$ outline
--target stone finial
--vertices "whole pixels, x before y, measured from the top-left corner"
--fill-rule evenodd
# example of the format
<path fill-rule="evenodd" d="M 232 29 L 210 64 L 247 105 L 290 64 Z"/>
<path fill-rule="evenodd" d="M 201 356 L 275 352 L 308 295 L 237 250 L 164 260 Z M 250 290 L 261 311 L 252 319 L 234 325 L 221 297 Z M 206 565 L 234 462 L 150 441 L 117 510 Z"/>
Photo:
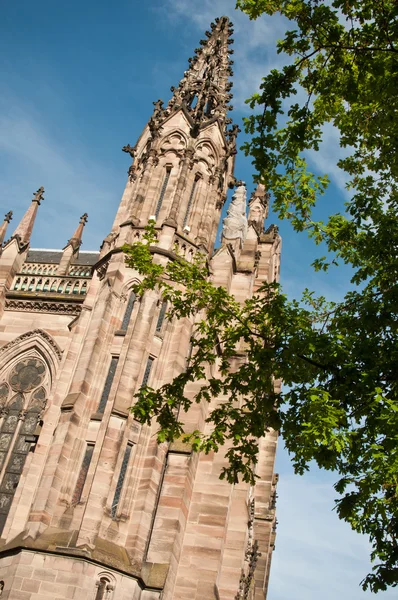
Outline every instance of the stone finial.
<path fill-rule="evenodd" d="M 246 189 L 244 181 L 239 183 L 234 193 L 230 204 L 227 210 L 227 216 L 223 221 L 223 225 L 222 238 L 228 240 L 239 239 L 243 242 L 246 236 L 248 227 L 246 213 L 247 206 L 246 203 Z"/>
<path fill-rule="evenodd" d="M 43 199 L 44 201 L 44 193 L 45 191 L 43 186 L 41 186 L 34 194 L 34 196 L 32 200 L 32 202 L 36 202 L 39 206 L 41 202 Z"/>
<path fill-rule="evenodd" d="M 12 216 L 13 212 L 9 210 L 9 212 L 5 214 L 4 220 L 0 227 L 0 251 L 5 238 L 6 233 L 8 224 L 12 220 Z"/>
<path fill-rule="evenodd" d="M 82 237 L 83 229 L 87 222 L 88 218 L 88 214 L 84 213 L 80 218 L 79 223 L 73 235 L 68 241 L 67 245 L 65 248 L 70 245 L 73 248 L 74 252 L 81 246 L 82 242 Z"/>
<path fill-rule="evenodd" d="M 195 56 L 189 59 L 189 66 L 178 86 L 171 88 L 173 95 L 165 110 L 155 102 L 155 112 L 159 121 L 181 108 L 188 113 L 192 121 L 191 136 L 196 137 L 201 129 L 217 119 L 223 127 L 226 134 L 227 114 L 229 108 L 228 104 L 232 97 L 230 90 L 233 84 L 227 79 L 231 71 L 230 66 L 232 62 L 230 56 L 234 51 L 228 47 L 234 42 L 231 37 L 233 29 L 228 17 L 224 16 L 216 19 L 211 25 L 211 31 L 206 32 L 207 39 L 201 40 L 200 47 L 195 49 Z M 233 137 L 236 130 L 232 130 Z"/>
<path fill-rule="evenodd" d="M 29 244 L 34 225 L 38 207 L 44 198 L 44 188 L 42 185 L 34 194 L 32 201 L 25 214 L 16 229 L 11 239 L 17 239 L 20 246 L 21 251 L 26 249 L 26 246 Z"/>

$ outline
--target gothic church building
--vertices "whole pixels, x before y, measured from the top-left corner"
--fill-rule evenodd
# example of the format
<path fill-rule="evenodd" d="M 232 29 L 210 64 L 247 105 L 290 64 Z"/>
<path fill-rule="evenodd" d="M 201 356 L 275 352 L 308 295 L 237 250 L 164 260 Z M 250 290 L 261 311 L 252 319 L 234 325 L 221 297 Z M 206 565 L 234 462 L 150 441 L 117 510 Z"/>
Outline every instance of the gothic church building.
<path fill-rule="evenodd" d="M 212 24 L 166 107 L 159 100 L 136 145 L 123 148 L 132 158 L 127 184 L 110 233 L 98 251 L 79 251 L 88 215 L 84 215 L 64 248 L 56 251 L 30 248 L 30 239 L 45 191 L 39 188 L 14 232 L 8 231 L 11 214 L 6 214 L 0 232 L 0 600 L 261 600 L 266 594 L 275 535 L 275 489 L 277 477 L 273 471 L 277 435 L 270 431 L 260 442 L 257 485 L 253 488 L 244 482 L 232 486 L 218 478 L 225 461 L 223 454 L 198 455 L 182 442 L 156 444 L 155 428 L 136 422 L 129 411 L 136 391 L 144 382 L 155 388 L 169 381 L 185 368 L 193 323 L 188 319 L 168 320 L 167 308 L 155 290 L 138 300 L 130 290 L 139 275 L 126 267 L 121 246 L 140 240 L 150 217 L 156 218 L 157 244 L 151 249 L 156 260 L 164 264 L 181 254 L 189 261 L 199 251 L 208 255 L 213 284 L 223 286 L 242 301 L 252 295 L 264 281 L 274 281 L 279 273 L 280 240 L 276 227 L 263 228 L 269 202 L 263 186 L 258 186 L 247 203 L 245 186 L 234 178 L 237 128 L 228 117 L 230 92 L 232 25 L 225 16 Z M 205 420 L 212 406 L 205 403 L 194 406 L 184 417 L 187 430 L 207 428 Z M 221 246 L 214 252 L 216 236 L 228 186 L 236 188 L 224 222 Z M 194 384 L 187 393 L 195 394 Z"/>

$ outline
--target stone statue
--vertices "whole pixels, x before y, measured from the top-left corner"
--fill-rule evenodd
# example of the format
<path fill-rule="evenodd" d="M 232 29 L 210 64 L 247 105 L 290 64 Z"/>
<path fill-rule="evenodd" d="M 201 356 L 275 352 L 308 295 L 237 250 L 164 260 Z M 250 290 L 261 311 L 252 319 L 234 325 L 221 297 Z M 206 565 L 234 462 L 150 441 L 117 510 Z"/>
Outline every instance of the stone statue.
<path fill-rule="evenodd" d="M 244 240 L 246 236 L 247 232 L 246 201 L 246 188 L 244 182 L 239 182 L 239 184 L 235 191 L 231 202 L 227 212 L 227 216 L 223 221 L 223 228 L 222 237 L 229 239 L 239 239 Z"/>

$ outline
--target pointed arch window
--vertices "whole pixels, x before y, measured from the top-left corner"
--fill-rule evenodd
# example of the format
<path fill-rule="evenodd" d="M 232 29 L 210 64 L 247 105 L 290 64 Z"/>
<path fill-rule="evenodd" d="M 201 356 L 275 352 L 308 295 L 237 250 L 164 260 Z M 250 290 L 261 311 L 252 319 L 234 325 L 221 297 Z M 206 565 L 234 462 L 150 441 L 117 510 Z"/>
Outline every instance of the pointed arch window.
<path fill-rule="evenodd" d="M 132 448 L 132 444 L 127 444 L 125 452 L 123 458 L 119 475 L 112 504 L 111 509 L 111 514 L 113 519 L 115 519 L 117 514 L 117 510 L 119 503 L 122 490 L 124 483 L 128 465 L 130 459 Z"/>
<path fill-rule="evenodd" d="M 198 100 L 198 95 L 195 93 L 190 101 L 189 105 L 191 109 L 194 109 L 196 107 Z"/>
<path fill-rule="evenodd" d="M 155 215 L 156 219 L 158 218 L 163 202 L 166 191 L 170 176 L 171 172 L 171 166 L 166 166 L 166 169 L 164 178 L 160 194 L 155 211 Z"/>
<path fill-rule="evenodd" d="M 156 328 L 156 333 L 160 333 L 162 330 L 162 328 L 164 321 L 167 309 L 167 301 L 163 301 L 160 309 L 157 323 Z"/>
<path fill-rule="evenodd" d="M 136 298 L 135 292 L 131 292 L 131 293 L 128 300 L 125 312 L 123 318 L 121 326 L 121 331 L 127 331 L 128 326 L 130 321 Z"/>
<path fill-rule="evenodd" d="M 143 378 L 141 385 L 142 387 L 147 385 L 147 383 L 148 383 L 154 359 L 153 357 L 149 356 L 147 362 Z"/>
<path fill-rule="evenodd" d="M 185 215 L 183 225 L 183 229 L 188 225 L 188 221 L 190 216 L 190 214 L 195 196 L 195 194 L 200 176 L 198 173 L 195 177 L 191 190 Z"/>
<path fill-rule="evenodd" d="M 101 414 L 104 412 L 109 396 L 111 388 L 115 375 L 118 362 L 118 357 L 112 357 L 110 366 L 108 372 L 103 391 L 97 411 L 97 412 Z"/>
<path fill-rule="evenodd" d="M 73 496 L 72 499 L 72 504 L 75 505 L 79 503 L 81 499 L 82 494 L 87 477 L 88 472 L 91 462 L 93 454 L 94 448 L 94 444 L 88 444 L 84 455 L 83 460 Z"/>
<path fill-rule="evenodd" d="M 43 384 L 48 375 L 45 363 L 35 356 L 30 356 L 19 361 L 12 367 L 8 375 L 8 385 L 15 394 L 3 410 L 3 417 L 0 430 L 0 465 L 1 469 L 0 490 L 0 535 L 3 530 L 26 459 L 32 443 L 36 443 L 38 437 L 41 414 L 45 407 L 47 394 L 46 390 Z M 4 383 L 0 388 L 5 390 Z"/>

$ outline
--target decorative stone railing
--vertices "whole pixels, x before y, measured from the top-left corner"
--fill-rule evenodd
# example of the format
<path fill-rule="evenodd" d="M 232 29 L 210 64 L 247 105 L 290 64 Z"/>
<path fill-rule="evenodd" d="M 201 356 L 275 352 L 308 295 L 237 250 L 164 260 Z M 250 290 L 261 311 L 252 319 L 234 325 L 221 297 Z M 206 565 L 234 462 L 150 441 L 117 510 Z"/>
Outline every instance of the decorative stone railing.
<path fill-rule="evenodd" d="M 47 264 L 29 263 L 25 263 L 21 270 L 21 274 L 28 274 L 40 276 L 45 277 L 57 275 L 58 264 Z M 81 277 L 90 277 L 92 268 L 86 265 L 72 265 L 69 269 L 68 276 Z"/>
<path fill-rule="evenodd" d="M 15 276 L 11 290 L 13 292 L 28 292 L 38 294 L 57 294 L 82 296 L 86 294 L 88 285 L 90 278 L 73 277 L 65 276 L 56 276 L 48 277 L 39 275 L 41 274 L 27 276 L 24 272 Z"/>
<path fill-rule="evenodd" d="M 22 274 L 35 274 L 45 276 L 56 275 L 58 265 L 49 263 L 50 264 L 25 263 L 22 268 L 21 271 Z"/>

